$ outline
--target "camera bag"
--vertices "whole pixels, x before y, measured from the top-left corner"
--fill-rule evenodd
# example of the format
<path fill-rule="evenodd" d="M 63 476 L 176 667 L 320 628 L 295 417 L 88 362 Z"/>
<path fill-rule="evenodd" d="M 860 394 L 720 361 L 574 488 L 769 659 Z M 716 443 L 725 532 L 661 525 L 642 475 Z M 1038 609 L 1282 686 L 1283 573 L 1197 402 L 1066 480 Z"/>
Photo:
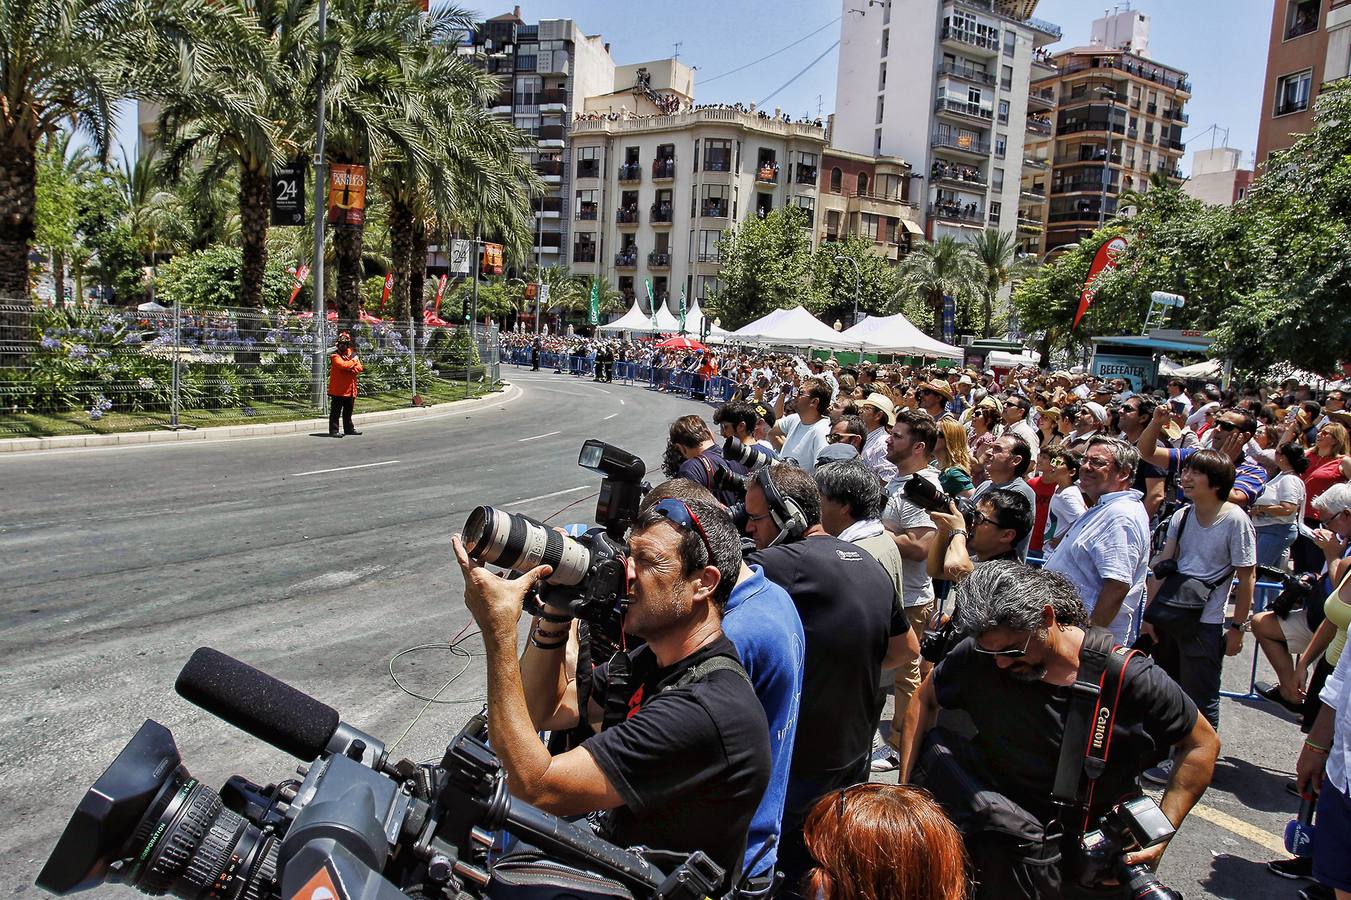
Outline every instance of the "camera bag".
<path fill-rule="evenodd" d="M 1144 621 L 1180 637 L 1185 637 L 1195 632 L 1200 623 L 1201 614 L 1213 591 L 1233 576 L 1232 568 L 1217 578 L 1209 581 L 1180 572 L 1176 561 L 1180 555 L 1182 538 L 1189 518 L 1194 514 L 1194 507 L 1188 507 L 1179 525 L 1172 558 L 1160 561 L 1155 570 L 1156 577 L 1162 576 L 1162 582 L 1154 598 L 1145 608 Z"/>

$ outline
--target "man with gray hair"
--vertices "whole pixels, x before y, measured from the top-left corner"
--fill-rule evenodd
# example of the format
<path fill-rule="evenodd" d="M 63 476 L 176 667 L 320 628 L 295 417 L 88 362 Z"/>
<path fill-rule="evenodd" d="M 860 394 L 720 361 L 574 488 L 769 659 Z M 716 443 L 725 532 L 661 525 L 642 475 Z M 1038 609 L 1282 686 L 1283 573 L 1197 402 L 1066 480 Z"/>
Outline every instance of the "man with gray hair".
<path fill-rule="evenodd" d="M 1121 439 L 1100 436 L 1089 441 L 1080 470 L 1080 488 L 1090 507 L 1071 527 L 1046 565 L 1048 571 L 1062 573 L 1078 590 L 1094 626 L 1107 627 L 1122 644 L 1133 644 L 1138 628 L 1136 614 L 1144 597 L 1150 546 L 1150 527 L 1141 492 L 1131 488 L 1139 461 L 1137 449 Z"/>
<path fill-rule="evenodd" d="M 965 638 L 940 661 L 918 694 L 919 720 L 910 759 L 915 760 L 915 783 L 933 789 L 941 803 L 954 805 L 974 872 L 974 900 L 1066 896 L 1131 897 L 1133 892 L 1119 883 L 1084 885 L 1081 892 L 1074 889 L 1075 855 L 1084 823 L 1093 828 L 1101 815 L 1123 800 L 1140 796 L 1137 775 L 1172 750 L 1177 761 L 1159 806 L 1176 828 L 1210 784 L 1220 744 L 1214 730 L 1183 691 L 1147 657 L 1136 654 L 1125 661 L 1114 713 L 1110 719 L 1110 751 L 1091 791 L 1080 790 L 1078 808 L 1067 811 L 1051 798 L 1068 729 L 1089 726 L 1088 721 L 1069 721 L 1079 706 L 1071 701 L 1082 668 L 1097 673 L 1089 653 L 1103 654 L 1111 639 L 1089 625 L 1087 613 L 1073 585 L 1062 576 L 1007 560 L 981 564 L 956 589 L 955 625 Z M 1023 809 L 1047 831 L 1040 857 L 1027 841 L 983 828 L 977 814 L 960 815 L 962 797 L 949 797 L 937 765 L 942 756 L 954 758 L 963 769 L 980 773 L 987 787 Z M 940 710 L 963 710 L 977 729 L 973 738 L 956 738 L 934 727 Z M 1126 853 L 1125 863 L 1157 866 L 1167 843 Z M 1049 828 L 1053 821 L 1063 822 L 1065 841 Z M 1100 877 L 1114 880 L 1118 873 L 1108 870 Z"/>

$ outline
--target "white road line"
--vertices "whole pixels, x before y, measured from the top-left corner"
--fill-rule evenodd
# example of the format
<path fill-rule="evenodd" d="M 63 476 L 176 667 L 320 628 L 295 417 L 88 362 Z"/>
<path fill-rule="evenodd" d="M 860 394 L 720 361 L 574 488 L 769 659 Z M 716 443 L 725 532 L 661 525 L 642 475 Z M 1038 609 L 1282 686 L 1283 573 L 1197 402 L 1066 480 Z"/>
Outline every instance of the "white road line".
<path fill-rule="evenodd" d="M 617 413 L 604 417 L 603 421 L 605 421 L 614 418 L 619 414 Z"/>
<path fill-rule="evenodd" d="M 289 477 L 298 477 L 322 474 L 374 467 L 385 466 L 398 463 L 398 459 L 365 464 L 363 464 L 296 473 Z"/>
<path fill-rule="evenodd" d="M 530 498 L 520 500 L 505 504 L 500 508 L 509 508 L 528 504 L 542 500 L 548 499 L 588 489 L 594 487 L 593 485 L 583 485 L 574 488 L 562 490 Z"/>
<path fill-rule="evenodd" d="M 516 442 L 526 442 L 561 434 L 561 431 L 554 431 L 548 433 L 542 434 L 520 439 Z"/>
<path fill-rule="evenodd" d="M 625 401 L 623 398 L 619 398 L 619 401 L 621 405 L 625 405 Z"/>

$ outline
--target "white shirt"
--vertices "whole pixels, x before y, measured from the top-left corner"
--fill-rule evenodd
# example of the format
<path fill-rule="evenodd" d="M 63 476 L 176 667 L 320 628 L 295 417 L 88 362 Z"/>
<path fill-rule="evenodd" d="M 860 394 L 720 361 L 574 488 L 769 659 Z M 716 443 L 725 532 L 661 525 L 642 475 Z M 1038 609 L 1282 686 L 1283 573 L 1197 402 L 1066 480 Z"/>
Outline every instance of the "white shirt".
<path fill-rule="evenodd" d="M 1140 491 L 1127 490 L 1104 495 L 1076 521 L 1045 565 L 1047 571 L 1059 572 L 1074 584 L 1089 613 L 1093 612 L 1105 580 L 1121 581 L 1129 586 L 1120 608 L 1108 627 L 1119 642 L 1128 646 L 1134 642 L 1137 630 L 1135 616 L 1144 596 L 1150 545 L 1149 523 Z"/>
<path fill-rule="evenodd" d="M 1326 765 L 1326 777 L 1342 794 L 1351 793 L 1351 787 L 1348 783 L 1348 774 L 1351 770 L 1351 652 L 1343 652 L 1333 672 L 1327 679 L 1319 696 L 1321 701 L 1335 712 L 1335 721 L 1333 743 Z"/>
<path fill-rule="evenodd" d="M 1292 471 L 1285 471 L 1278 474 L 1267 483 L 1262 493 L 1253 504 L 1254 509 L 1264 506 L 1272 506 L 1289 501 L 1295 504 L 1294 511 L 1287 516 L 1262 516 L 1253 518 L 1253 524 L 1258 527 L 1281 524 L 1293 524 L 1302 516 L 1305 505 L 1306 487 L 1302 479 Z"/>
<path fill-rule="evenodd" d="M 786 434 L 785 440 L 780 453 L 780 459 L 794 459 L 802 469 L 809 474 L 813 474 L 816 464 L 816 459 L 827 444 L 826 438 L 830 428 L 830 420 L 824 417 L 810 425 L 806 425 L 799 419 Z"/>
<path fill-rule="evenodd" d="M 1086 510 L 1086 504 L 1078 484 L 1072 484 L 1065 488 L 1056 490 L 1050 501 L 1048 517 L 1042 550 L 1043 557 L 1048 560 L 1054 551 L 1048 542 L 1058 536 L 1063 538 Z"/>
<path fill-rule="evenodd" d="M 870 432 L 867 436 L 864 447 L 860 455 L 861 461 L 876 473 L 884 484 L 888 484 L 897 473 L 897 467 L 887 459 L 887 446 L 889 434 L 889 428 L 882 426 Z"/>
<path fill-rule="evenodd" d="M 910 529 L 936 529 L 933 521 L 927 512 L 906 498 L 903 488 L 906 482 L 915 477 L 925 478 L 940 490 L 937 471 L 929 466 L 912 475 L 904 476 L 897 475 L 888 486 L 888 498 L 882 514 L 882 522 L 891 533 L 900 534 Z M 914 560 L 902 557 L 902 573 L 903 605 L 908 608 L 928 603 L 934 599 L 933 584 L 927 573 L 927 560 Z"/>

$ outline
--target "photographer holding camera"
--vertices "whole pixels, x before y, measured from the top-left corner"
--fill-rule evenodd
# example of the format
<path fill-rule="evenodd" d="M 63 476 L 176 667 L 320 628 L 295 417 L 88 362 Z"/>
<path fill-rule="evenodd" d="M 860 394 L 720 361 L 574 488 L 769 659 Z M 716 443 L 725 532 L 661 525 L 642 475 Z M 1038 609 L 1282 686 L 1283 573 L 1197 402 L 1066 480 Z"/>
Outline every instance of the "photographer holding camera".
<path fill-rule="evenodd" d="M 956 501 L 949 499 L 948 512 L 930 511 L 929 516 L 938 528 L 927 558 L 927 571 L 930 578 L 958 582 L 970 574 L 976 563 L 997 560 L 1018 561 L 1017 550 L 1019 544 L 1032 528 L 1034 513 L 1026 498 L 1018 492 L 1005 489 L 993 489 L 985 492 L 977 502 L 966 501 L 969 517 Z"/>
<path fill-rule="evenodd" d="M 1214 731 L 1180 687 L 1148 659 L 1115 644 L 1109 632 L 1089 626 L 1087 612 L 1073 585 L 1061 576 L 1006 560 L 979 565 L 957 588 L 956 629 L 966 636 L 936 667 L 919 692 L 920 717 L 915 746 L 915 782 L 931 790 L 962 831 L 976 877 L 976 898 L 1171 897 L 1152 874 L 1170 837 L 1210 783 L 1220 743 Z M 1141 794 L 1135 778 L 1173 748 L 1176 762 L 1159 806 Z M 977 729 L 974 738 L 955 737 L 935 725 L 940 710 L 963 710 Z M 972 803 L 978 791 L 986 803 Z"/>
<path fill-rule="evenodd" d="M 622 707 L 620 721 L 571 750 L 552 758 L 537 732 L 574 726 L 582 713 L 566 662 L 572 612 L 549 606 L 533 626 L 527 649 L 518 662 L 518 625 L 526 597 L 552 569 L 536 566 L 515 580 L 500 578 L 470 559 L 460 535 L 454 536 L 454 550 L 465 579 L 465 604 L 482 630 L 486 650 L 489 734 L 507 775 L 511 794 L 561 816 L 603 811 L 602 836 L 618 844 L 682 852 L 702 850 L 727 872 L 724 888 L 737 881 L 750 823 L 770 778 L 770 746 L 765 714 L 734 647 L 721 630 L 721 616 L 741 566 L 740 538 L 725 511 L 711 502 L 661 500 L 639 514 L 630 536 L 625 564 L 630 589 L 622 629 L 646 641 L 641 649 L 617 655 L 594 673 L 597 685 L 624 679 L 627 696 L 606 698 Z M 588 703 L 587 716 L 595 720 L 602 712 L 598 704 Z"/>

